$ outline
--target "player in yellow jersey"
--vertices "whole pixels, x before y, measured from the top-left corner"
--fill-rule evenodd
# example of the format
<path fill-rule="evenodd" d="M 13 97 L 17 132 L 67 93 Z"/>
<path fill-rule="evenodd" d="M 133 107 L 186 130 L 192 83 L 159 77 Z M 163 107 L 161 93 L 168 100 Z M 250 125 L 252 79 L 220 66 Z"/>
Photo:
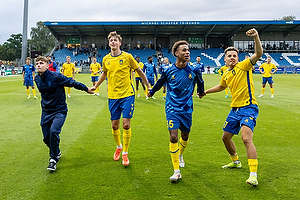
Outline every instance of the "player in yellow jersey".
<path fill-rule="evenodd" d="M 257 157 L 257 152 L 252 140 L 253 136 L 253 131 L 256 124 L 256 119 L 258 115 L 258 106 L 254 94 L 254 88 L 252 74 L 252 69 L 255 64 L 262 55 L 263 51 L 257 30 L 253 28 L 247 31 L 246 35 L 253 38 L 255 42 L 255 53 L 248 59 L 243 60 L 242 62 L 238 62 L 238 49 L 229 46 L 225 51 L 225 63 L 228 69 L 222 76 L 220 84 L 205 91 L 205 94 L 200 96 L 202 97 L 206 94 L 223 91 L 228 86 L 232 95 L 232 99 L 230 107 L 232 108 L 224 124 L 222 140 L 231 158 L 232 162 L 226 165 L 222 166 L 222 168 L 241 168 L 241 163 L 236 152 L 236 148 L 232 138 L 235 134 L 237 135 L 241 129 L 241 136 L 247 151 L 248 163 L 250 170 L 250 175 L 246 182 L 247 183 L 255 186 L 258 184 L 257 177 L 257 168 L 258 164 Z"/>
<path fill-rule="evenodd" d="M 75 79 L 75 67 L 74 63 L 71 63 L 71 58 L 72 57 L 68 56 L 66 58 L 66 63 L 63 64 L 62 73 L 65 76 L 69 78 L 71 78 Z M 68 87 L 68 93 L 67 97 L 70 98 L 71 98 L 70 94 L 71 90 L 71 87 Z M 67 88 L 66 86 L 65 89 Z"/>
<path fill-rule="evenodd" d="M 97 58 L 95 57 L 92 58 L 93 61 L 91 65 L 90 64 L 91 80 L 93 84 L 94 87 L 96 83 L 99 79 L 99 74 L 101 71 L 101 66 L 98 62 L 97 64 Z M 98 89 L 96 89 L 94 94 L 98 96 L 100 95 L 99 92 L 99 87 L 96 88 Z"/>
<path fill-rule="evenodd" d="M 263 63 L 259 68 L 260 73 L 263 74 L 262 81 L 262 88 L 261 95 L 258 97 L 263 97 L 263 96 L 265 89 L 266 84 L 268 81 L 271 91 L 271 98 L 274 98 L 273 78 L 272 75 L 278 70 L 276 66 L 272 63 L 271 62 L 271 56 L 268 56 L 267 59 L 266 63 Z"/>
<path fill-rule="evenodd" d="M 218 71 L 218 73 L 222 76 L 223 76 L 224 72 L 229 68 L 225 65 L 221 67 Z M 225 88 L 225 95 L 226 93 L 225 98 L 228 98 L 229 90 L 228 92 L 228 88 L 229 87 Z"/>
<path fill-rule="evenodd" d="M 144 83 L 143 83 L 141 78 L 138 73 L 135 73 L 136 87 L 137 97 L 140 97 L 139 90 L 139 84 L 140 82 L 142 86 L 144 91 L 145 97 L 147 96 L 147 89 L 145 87 Z M 142 71 L 144 67 L 144 63 L 140 62 L 140 57 L 138 56 L 137 55 L 136 60 L 138 64 L 138 66 Z"/>
<path fill-rule="evenodd" d="M 134 102 L 135 98 L 134 89 L 132 82 L 131 72 L 134 71 L 139 74 L 139 75 L 149 90 L 152 89 L 151 88 L 144 73 L 142 71 L 138 66 L 136 61 L 131 54 L 125 52 L 120 50 L 121 43 L 123 38 L 115 31 L 110 33 L 108 36 L 109 45 L 111 49 L 111 53 L 110 53 L 103 58 L 102 67 L 103 65 L 103 72 L 100 77 L 99 80 L 93 88 L 92 86 L 92 90 L 95 90 L 107 77 L 108 85 L 108 100 L 109 108 L 111 115 L 112 133 L 115 141 L 117 145 L 117 148 L 114 154 L 114 159 L 115 161 L 119 160 L 121 152 L 123 148 L 122 157 L 122 164 L 125 166 L 129 166 L 128 151 L 131 138 L 131 130 L 130 121 L 133 115 L 134 109 Z M 123 145 L 121 144 L 120 131 L 119 127 L 121 114 L 123 115 Z"/>

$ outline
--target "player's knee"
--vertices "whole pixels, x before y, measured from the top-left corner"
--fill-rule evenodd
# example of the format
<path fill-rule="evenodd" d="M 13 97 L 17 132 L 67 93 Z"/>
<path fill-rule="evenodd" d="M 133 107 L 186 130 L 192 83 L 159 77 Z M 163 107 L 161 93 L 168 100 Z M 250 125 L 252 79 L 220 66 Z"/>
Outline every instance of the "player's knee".
<path fill-rule="evenodd" d="M 252 142 L 252 138 L 248 137 L 242 137 L 243 142 L 245 145 L 253 143 Z"/>
<path fill-rule="evenodd" d="M 178 141 L 178 136 L 176 135 L 170 135 L 170 142 L 173 143 L 177 143 Z"/>
<path fill-rule="evenodd" d="M 119 125 L 117 124 L 112 124 L 112 129 L 115 130 L 119 129 Z"/>
<path fill-rule="evenodd" d="M 123 129 L 127 129 L 126 130 L 130 128 L 130 124 L 123 124 Z"/>

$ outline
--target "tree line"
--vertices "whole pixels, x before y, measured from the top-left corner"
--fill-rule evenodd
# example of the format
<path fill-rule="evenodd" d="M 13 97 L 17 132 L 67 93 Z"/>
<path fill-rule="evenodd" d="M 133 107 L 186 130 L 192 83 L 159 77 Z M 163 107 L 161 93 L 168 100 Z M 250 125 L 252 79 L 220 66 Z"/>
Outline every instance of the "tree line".
<path fill-rule="evenodd" d="M 38 51 L 42 52 L 43 55 L 47 53 L 52 50 L 52 49 L 55 45 L 56 39 L 51 33 L 47 27 L 46 27 L 42 21 L 38 21 L 40 22 L 37 22 L 36 27 L 32 27 L 31 29 L 30 36 L 31 39 L 27 39 L 27 49 L 28 55 L 26 56 L 29 56 L 30 51 Z M 0 60 L 14 61 L 21 58 L 22 44 L 22 35 L 23 34 L 20 33 L 16 34 L 11 34 L 7 41 L 2 44 L 0 44 Z"/>

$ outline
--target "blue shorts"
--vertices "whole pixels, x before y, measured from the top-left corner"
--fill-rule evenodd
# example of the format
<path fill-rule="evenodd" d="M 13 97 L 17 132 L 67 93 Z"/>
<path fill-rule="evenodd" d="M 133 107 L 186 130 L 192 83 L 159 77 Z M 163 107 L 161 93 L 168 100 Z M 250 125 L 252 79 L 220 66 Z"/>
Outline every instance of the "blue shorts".
<path fill-rule="evenodd" d="M 99 80 L 99 76 L 91 76 L 91 81 L 93 82 L 97 82 Z"/>
<path fill-rule="evenodd" d="M 25 77 L 24 80 L 23 85 L 26 86 L 34 86 L 33 79 L 32 77 Z"/>
<path fill-rule="evenodd" d="M 273 84 L 273 80 L 272 76 L 270 77 L 262 77 L 262 83 L 265 84 L 268 82 L 269 84 Z"/>
<path fill-rule="evenodd" d="M 252 104 L 247 106 L 238 108 L 232 108 L 229 114 L 228 115 L 223 127 L 223 130 L 228 132 L 234 134 L 238 135 L 242 125 L 245 125 L 252 129 L 252 133 L 254 130 L 255 125 L 256 127 L 256 119 L 258 115 L 259 109 L 258 111 L 258 106 L 254 104 Z"/>
<path fill-rule="evenodd" d="M 188 132 L 189 133 L 191 128 L 192 122 L 192 113 L 178 114 L 170 113 L 166 113 L 167 124 L 168 126 L 168 130 L 179 129 L 184 132 Z"/>
<path fill-rule="evenodd" d="M 127 97 L 119 99 L 109 99 L 108 102 L 109 110 L 111 114 L 111 120 L 116 120 L 120 119 L 121 115 L 121 113 L 123 114 L 123 118 L 132 118 L 134 110 L 134 104 L 135 96 L 131 96 Z"/>
<path fill-rule="evenodd" d="M 141 77 L 135 77 L 135 80 L 138 81 L 142 82 L 142 81 Z"/>
<path fill-rule="evenodd" d="M 147 77 L 147 79 L 150 85 L 153 86 L 154 86 L 155 82 L 154 81 L 154 77 Z"/>

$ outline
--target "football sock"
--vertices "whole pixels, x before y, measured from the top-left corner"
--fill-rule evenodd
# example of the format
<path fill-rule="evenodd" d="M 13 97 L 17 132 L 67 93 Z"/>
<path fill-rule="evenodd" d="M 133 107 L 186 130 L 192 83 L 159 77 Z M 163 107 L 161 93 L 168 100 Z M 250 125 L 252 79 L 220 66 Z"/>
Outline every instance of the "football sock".
<path fill-rule="evenodd" d="M 148 92 L 147 88 L 144 90 L 145 95 L 146 97 Z"/>
<path fill-rule="evenodd" d="M 70 95 L 71 89 L 71 87 L 68 87 L 68 95 Z"/>
<path fill-rule="evenodd" d="M 274 95 L 274 88 L 271 88 L 271 94 Z"/>
<path fill-rule="evenodd" d="M 139 90 L 136 90 L 137 94 L 139 94 Z"/>
<path fill-rule="evenodd" d="M 97 87 L 95 91 L 95 93 L 99 93 L 99 87 Z"/>
<path fill-rule="evenodd" d="M 187 145 L 189 140 L 185 141 L 181 138 L 180 139 L 179 144 L 180 142 L 179 147 L 179 154 L 183 155 L 181 154 L 183 154 L 185 149 Z"/>
<path fill-rule="evenodd" d="M 231 153 L 230 158 L 232 161 L 233 162 L 237 164 L 239 164 L 240 163 L 239 158 L 237 153 L 233 155 Z"/>
<path fill-rule="evenodd" d="M 262 88 L 261 94 L 263 95 L 265 90 L 265 88 Z"/>
<path fill-rule="evenodd" d="M 258 163 L 257 159 L 248 159 L 248 163 L 250 170 L 251 173 L 255 173 L 256 174 L 257 173 L 257 169 Z"/>
<path fill-rule="evenodd" d="M 123 130 L 123 144 L 124 148 L 123 150 L 124 152 L 128 152 L 129 147 L 131 138 L 131 128 L 127 129 L 128 130 L 124 129 Z"/>
<path fill-rule="evenodd" d="M 28 89 L 26 89 L 27 94 L 29 97 L 30 94 L 29 87 Z"/>
<path fill-rule="evenodd" d="M 225 94 L 228 95 L 228 88 L 229 87 L 225 88 Z"/>
<path fill-rule="evenodd" d="M 32 89 L 33 95 L 36 96 L 36 92 L 35 89 Z"/>
<path fill-rule="evenodd" d="M 170 146 L 169 146 L 171 157 L 174 170 L 179 170 L 179 152 L 178 143 L 171 143 L 170 141 Z"/>
<path fill-rule="evenodd" d="M 120 133 L 120 129 L 114 130 L 112 128 L 112 133 L 115 141 L 118 147 L 121 147 Z"/>

